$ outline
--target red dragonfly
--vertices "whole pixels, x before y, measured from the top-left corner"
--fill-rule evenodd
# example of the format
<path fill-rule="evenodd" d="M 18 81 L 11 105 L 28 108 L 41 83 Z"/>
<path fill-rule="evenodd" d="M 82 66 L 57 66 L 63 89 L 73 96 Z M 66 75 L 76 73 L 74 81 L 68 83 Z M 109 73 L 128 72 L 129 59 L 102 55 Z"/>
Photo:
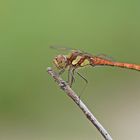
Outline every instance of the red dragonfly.
<path fill-rule="evenodd" d="M 106 58 L 104 58 L 100 56 L 94 56 L 88 53 L 83 52 L 78 50 L 71 50 L 70 54 L 66 55 L 61 55 L 61 54 L 55 57 L 53 60 L 54 65 L 60 70 L 59 74 L 61 74 L 66 70 L 68 70 L 68 82 L 71 87 L 74 81 L 75 81 L 74 74 L 76 73 L 87 83 L 88 81 L 76 70 L 79 68 L 84 67 L 89 65 L 93 67 L 98 66 L 112 66 L 124 68 L 131 69 L 135 70 L 140 71 L 140 65 L 127 63 L 119 62 L 112 61 Z M 62 50 L 66 48 L 61 48 Z"/>

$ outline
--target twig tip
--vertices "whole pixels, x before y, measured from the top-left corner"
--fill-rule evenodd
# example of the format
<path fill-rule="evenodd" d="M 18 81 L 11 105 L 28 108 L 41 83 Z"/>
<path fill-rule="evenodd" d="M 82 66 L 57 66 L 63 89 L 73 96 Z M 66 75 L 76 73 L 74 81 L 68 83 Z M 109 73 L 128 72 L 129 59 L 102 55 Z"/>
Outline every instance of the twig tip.
<path fill-rule="evenodd" d="M 52 71 L 52 68 L 51 67 L 47 67 L 46 71 Z"/>

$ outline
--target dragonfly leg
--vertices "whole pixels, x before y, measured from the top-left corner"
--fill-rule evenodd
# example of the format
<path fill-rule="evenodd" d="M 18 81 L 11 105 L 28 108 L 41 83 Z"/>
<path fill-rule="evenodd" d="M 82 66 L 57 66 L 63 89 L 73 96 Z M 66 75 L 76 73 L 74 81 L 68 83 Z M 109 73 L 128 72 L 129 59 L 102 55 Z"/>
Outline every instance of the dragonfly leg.
<path fill-rule="evenodd" d="M 84 80 L 86 84 L 88 84 L 88 80 L 78 72 L 76 72 L 78 75 L 80 77 Z"/>
<path fill-rule="evenodd" d="M 68 77 L 67 82 L 69 85 L 70 81 L 70 69 L 68 69 Z"/>
<path fill-rule="evenodd" d="M 80 99 L 83 93 L 84 93 L 84 89 L 85 90 L 88 83 L 88 80 L 77 71 L 76 72 L 78 75 L 80 77 L 84 80 L 86 84 L 83 89 L 79 96 Z"/>
<path fill-rule="evenodd" d="M 74 81 L 75 83 L 75 79 L 74 75 L 75 69 L 71 68 L 70 68 L 68 72 L 68 83 L 71 88 L 73 83 Z"/>
<path fill-rule="evenodd" d="M 75 69 L 72 69 L 71 74 L 71 87 L 73 83 L 74 81 L 75 83 L 75 79 L 74 75 Z"/>
<path fill-rule="evenodd" d="M 65 72 L 65 69 L 61 69 L 63 70 L 60 70 L 58 74 L 61 75 Z"/>

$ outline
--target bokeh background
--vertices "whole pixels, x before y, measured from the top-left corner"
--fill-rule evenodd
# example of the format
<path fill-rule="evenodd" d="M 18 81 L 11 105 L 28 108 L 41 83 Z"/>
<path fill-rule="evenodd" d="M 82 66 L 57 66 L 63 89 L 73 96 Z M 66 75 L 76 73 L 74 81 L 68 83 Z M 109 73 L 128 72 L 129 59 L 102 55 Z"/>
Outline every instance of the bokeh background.
<path fill-rule="evenodd" d="M 67 54 L 67 52 L 53 50 L 48 47 L 51 45 L 75 48 L 89 52 L 95 55 L 105 54 L 111 57 L 116 61 L 120 61 L 140 64 L 140 1 L 135 0 L 131 1 L 121 0 L 115 1 L 93 0 L 73 0 L 69 1 L 65 0 L 42 0 L 38 1 L 28 0 L 21 1 L 17 0 L 1 0 L 0 3 L 0 140 L 72 140 L 98 140 L 103 139 L 95 128 L 94 128 L 77 107 L 57 86 L 53 80 L 46 72 L 46 67 L 52 66 L 52 58 L 58 54 Z M 83 100 L 102 124 L 110 133 L 114 140 L 136 140 L 140 139 L 139 131 L 140 129 L 140 88 L 139 84 L 140 78 L 140 72 L 126 69 L 110 67 L 98 67 L 94 68 L 88 67 L 87 68 L 79 70 L 89 81 L 82 97 Z M 85 84 L 80 78 L 76 76 L 76 82 L 72 88 L 80 95 Z M 66 80 L 66 73 L 62 76 Z"/>

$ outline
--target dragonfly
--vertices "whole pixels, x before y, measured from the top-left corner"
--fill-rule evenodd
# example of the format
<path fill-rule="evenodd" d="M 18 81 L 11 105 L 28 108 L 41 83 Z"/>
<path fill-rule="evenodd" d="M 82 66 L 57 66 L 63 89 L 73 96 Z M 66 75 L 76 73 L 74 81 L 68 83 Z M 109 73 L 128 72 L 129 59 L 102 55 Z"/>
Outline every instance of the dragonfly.
<path fill-rule="evenodd" d="M 60 54 L 56 56 L 53 60 L 53 63 L 58 70 L 59 68 L 59 73 L 60 75 L 66 71 L 67 69 L 68 71 L 68 81 L 67 81 L 70 87 L 71 87 L 74 81 L 75 81 L 75 77 L 74 76 L 76 72 L 86 83 L 88 83 L 87 79 L 78 72 L 78 69 L 81 68 L 88 66 L 96 67 L 97 66 L 111 66 L 124 68 L 131 69 L 138 71 L 140 71 L 140 65 L 136 64 L 135 64 L 120 62 L 113 61 L 107 58 L 105 58 L 101 56 L 95 56 L 89 53 L 84 52 L 79 50 L 72 49 L 68 49 L 70 50 L 70 53 L 66 55 Z M 66 48 L 62 48 L 63 51 Z"/>

